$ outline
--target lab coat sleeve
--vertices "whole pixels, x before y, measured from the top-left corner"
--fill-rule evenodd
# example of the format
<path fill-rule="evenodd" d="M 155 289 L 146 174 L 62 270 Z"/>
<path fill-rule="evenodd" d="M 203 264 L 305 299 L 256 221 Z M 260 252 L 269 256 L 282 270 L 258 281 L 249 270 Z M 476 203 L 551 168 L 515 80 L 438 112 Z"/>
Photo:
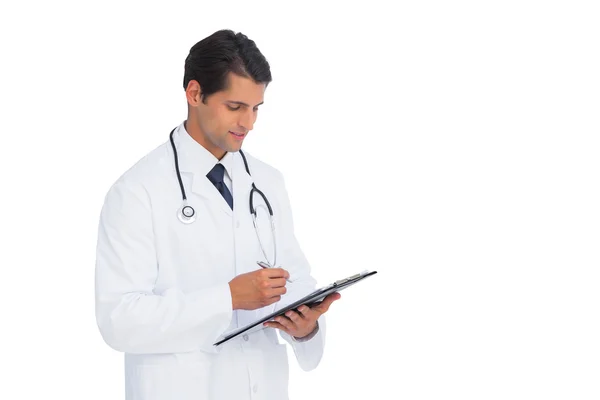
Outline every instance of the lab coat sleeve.
<path fill-rule="evenodd" d="M 316 289 L 316 280 L 311 275 L 311 268 L 299 244 L 294 232 L 294 225 L 290 202 L 283 176 L 279 172 L 280 183 L 279 202 L 282 206 L 280 224 L 276 227 L 282 232 L 281 239 L 281 245 L 282 249 L 280 266 L 288 271 L 293 282 L 286 284 L 287 292 L 278 303 L 276 308 L 284 307 L 312 292 Z M 326 328 L 325 314 L 318 318 L 319 330 L 315 336 L 304 342 L 298 342 L 285 332 L 278 330 L 280 337 L 292 346 L 296 358 L 300 367 L 306 372 L 315 369 L 320 362 L 324 351 Z"/>
<path fill-rule="evenodd" d="M 153 292 L 158 273 L 158 264 L 154 242 L 153 225 L 149 197 L 142 184 L 133 184 L 120 180 L 112 186 L 107 195 L 101 212 L 98 233 L 95 279 L 96 305 L 96 319 L 101 334 L 106 343 L 117 351 L 140 354 L 149 353 L 174 353 L 200 350 L 218 352 L 212 344 L 229 325 L 232 317 L 232 300 L 228 283 L 223 284 L 188 293 L 172 288 L 158 295 Z"/>

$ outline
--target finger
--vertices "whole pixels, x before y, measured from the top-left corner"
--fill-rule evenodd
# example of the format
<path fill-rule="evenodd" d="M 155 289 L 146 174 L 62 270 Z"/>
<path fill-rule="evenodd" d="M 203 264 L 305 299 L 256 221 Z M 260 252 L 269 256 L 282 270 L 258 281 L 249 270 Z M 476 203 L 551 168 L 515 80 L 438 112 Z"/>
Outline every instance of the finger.
<path fill-rule="evenodd" d="M 311 309 L 322 314 L 328 311 L 329 308 L 332 303 L 337 300 L 341 298 L 341 295 L 338 293 L 333 293 L 327 296 L 326 296 L 324 300 L 318 305 Z"/>
<path fill-rule="evenodd" d="M 280 287 L 274 288 L 269 290 L 269 295 L 272 296 L 280 296 L 286 293 L 287 293 L 287 289 L 284 285 L 284 287 Z"/>
<path fill-rule="evenodd" d="M 275 288 L 283 287 L 286 286 L 286 280 L 283 278 L 272 278 L 267 281 L 270 287 Z"/>
<path fill-rule="evenodd" d="M 289 334 L 291 334 L 290 333 L 286 327 L 277 322 L 271 321 L 270 322 L 266 322 L 263 324 L 265 327 L 269 327 L 282 330 L 283 331 Z"/>
<path fill-rule="evenodd" d="M 297 313 L 293 311 L 289 311 L 285 313 L 285 316 L 292 321 L 296 325 L 304 320 L 305 317 L 299 313 Z"/>
<path fill-rule="evenodd" d="M 263 300 L 263 306 L 267 306 L 275 303 L 281 300 L 281 296 L 272 296 L 268 297 L 265 297 Z"/>
<path fill-rule="evenodd" d="M 267 269 L 263 269 L 262 271 L 267 277 L 272 278 L 280 278 L 289 279 L 289 272 L 281 268 L 269 268 Z"/>
<path fill-rule="evenodd" d="M 341 297 L 338 293 L 334 293 L 329 295 L 317 306 L 317 309 L 323 312 L 327 311 L 333 302 L 337 300 Z"/>
<path fill-rule="evenodd" d="M 275 321 L 284 327 L 288 330 L 293 331 L 296 327 L 294 322 L 290 319 L 284 316 L 278 316 L 274 318 Z"/>
<path fill-rule="evenodd" d="M 311 308 L 305 305 L 302 305 L 297 308 L 299 312 L 302 316 L 303 318 L 311 320 L 315 320 L 319 317 L 320 313 L 314 310 L 314 306 L 313 308 Z"/>
<path fill-rule="evenodd" d="M 284 294 L 287 290 L 284 283 L 282 286 L 281 282 L 285 283 L 285 279 L 268 279 L 264 281 L 259 281 L 257 287 L 264 292 L 280 294 Z"/>
<path fill-rule="evenodd" d="M 331 298 L 332 302 L 331 300 L 332 304 L 335 301 L 340 299 L 341 298 L 341 294 L 338 292 L 334 292 L 326 297 L 326 299 L 329 298 Z"/>

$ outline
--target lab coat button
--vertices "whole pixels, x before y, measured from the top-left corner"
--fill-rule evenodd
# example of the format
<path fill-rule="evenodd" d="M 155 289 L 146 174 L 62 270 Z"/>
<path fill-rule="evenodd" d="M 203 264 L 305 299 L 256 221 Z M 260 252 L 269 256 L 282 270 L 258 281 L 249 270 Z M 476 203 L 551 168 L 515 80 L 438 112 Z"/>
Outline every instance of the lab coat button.
<path fill-rule="evenodd" d="M 246 334 L 244 334 L 243 337 L 244 341 L 248 341 L 249 339 L 248 335 Z"/>
<path fill-rule="evenodd" d="M 258 387 L 256 383 L 253 387 L 253 392 L 256 393 L 258 389 Z"/>
<path fill-rule="evenodd" d="M 240 222 L 238 221 L 236 221 L 236 228 L 239 228 L 240 226 Z"/>

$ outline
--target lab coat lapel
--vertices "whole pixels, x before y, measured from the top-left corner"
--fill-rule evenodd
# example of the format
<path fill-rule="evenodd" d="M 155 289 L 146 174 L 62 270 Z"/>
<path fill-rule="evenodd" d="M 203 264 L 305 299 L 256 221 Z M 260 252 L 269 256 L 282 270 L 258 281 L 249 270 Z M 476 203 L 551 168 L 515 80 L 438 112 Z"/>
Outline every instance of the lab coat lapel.
<path fill-rule="evenodd" d="M 234 205 L 235 215 L 239 218 L 250 213 L 249 202 L 249 196 L 253 181 L 252 177 L 247 172 L 242 157 L 239 153 L 236 153 L 233 161 L 232 182 L 232 194 L 234 201 Z"/>

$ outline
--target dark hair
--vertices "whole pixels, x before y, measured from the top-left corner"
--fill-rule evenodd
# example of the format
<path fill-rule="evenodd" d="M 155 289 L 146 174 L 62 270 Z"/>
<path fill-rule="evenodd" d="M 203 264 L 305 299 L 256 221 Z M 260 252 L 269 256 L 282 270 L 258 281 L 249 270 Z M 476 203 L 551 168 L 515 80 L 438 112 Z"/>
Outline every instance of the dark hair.
<path fill-rule="evenodd" d="M 191 49 L 185 61 L 185 68 L 183 86 L 186 90 L 190 80 L 196 80 L 200 84 L 202 92 L 201 94 L 203 103 L 206 96 L 225 89 L 227 84 L 227 74 L 232 72 L 240 76 L 250 78 L 256 82 L 268 84 L 272 79 L 269 65 L 266 59 L 259 50 L 254 42 L 241 33 L 235 33 L 231 30 L 219 30 L 195 44 Z"/>

